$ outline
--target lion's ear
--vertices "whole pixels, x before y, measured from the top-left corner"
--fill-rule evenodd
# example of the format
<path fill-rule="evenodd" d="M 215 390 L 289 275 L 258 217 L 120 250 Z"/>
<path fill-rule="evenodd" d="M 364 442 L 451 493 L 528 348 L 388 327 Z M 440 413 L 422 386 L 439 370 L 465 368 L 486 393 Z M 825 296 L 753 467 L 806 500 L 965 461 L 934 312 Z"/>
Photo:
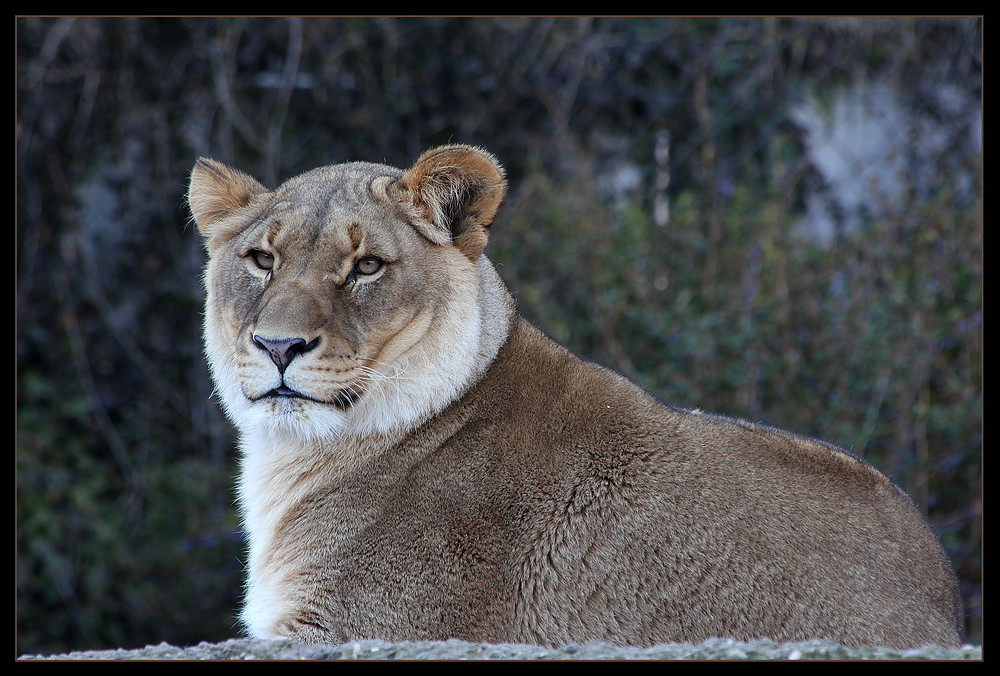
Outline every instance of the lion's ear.
<path fill-rule="evenodd" d="M 488 239 L 489 228 L 503 200 L 506 191 L 505 172 L 494 156 L 484 150 L 464 145 L 450 145 L 426 151 L 410 169 L 406 171 L 395 186 L 415 226 L 425 237 L 438 244 L 451 242 L 472 260 L 476 260 L 484 250 Z"/>
<path fill-rule="evenodd" d="M 209 243 L 227 241 L 236 232 L 229 232 L 225 225 L 233 215 L 250 204 L 256 197 L 267 192 L 266 188 L 249 175 L 208 158 L 199 158 L 192 171 L 188 196 L 189 207 L 201 233 Z"/>

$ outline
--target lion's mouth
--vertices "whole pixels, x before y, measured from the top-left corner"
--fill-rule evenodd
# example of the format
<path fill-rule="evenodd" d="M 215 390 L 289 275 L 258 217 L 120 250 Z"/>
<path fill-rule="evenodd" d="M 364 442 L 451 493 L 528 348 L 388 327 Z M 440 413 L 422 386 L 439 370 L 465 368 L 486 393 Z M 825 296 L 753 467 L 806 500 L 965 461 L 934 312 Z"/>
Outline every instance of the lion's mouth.
<path fill-rule="evenodd" d="M 323 404 L 332 405 L 337 408 L 343 410 L 347 409 L 360 398 L 360 394 L 350 389 L 343 389 L 330 401 L 322 400 L 309 396 L 288 387 L 282 383 L 282 385 L 269 391 L 262 396 L 261 399 L 275 398 L 284 399 L 299 399 Z"/>
<path fill-rule="evenodd" d="M 259 401 L 269 401 L 284 400 L 289 401 L 293 400 L 310 401 L 315 401 L 314 399 L 297 391 L 284 386 L 280 386 L 266 392 L 254 400 Z"/>

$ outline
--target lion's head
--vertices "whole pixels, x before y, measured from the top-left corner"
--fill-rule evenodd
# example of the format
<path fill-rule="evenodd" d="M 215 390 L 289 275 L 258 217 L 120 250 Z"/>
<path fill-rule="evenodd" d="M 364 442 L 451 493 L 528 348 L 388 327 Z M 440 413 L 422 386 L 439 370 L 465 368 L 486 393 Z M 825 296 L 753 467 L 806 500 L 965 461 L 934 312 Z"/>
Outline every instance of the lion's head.
<path fill-rule="evenodd" d="M 309 440 L 389 432 L 412 427 L 450 403 L 490 361 L 503 338 L 495 335 L 496 313 L 511 314 L 496 303 L 498 278 L 483 254 L 490 225 L 505 193 L 504 171 L 490 154 L 468 146 L 448 146 L 427 152 L 407 172 L 378 164 L 354 163 L 329 166 L 304 173 L 271 191 L 249 176 L 213 160 L 200 159 L 193 170 L 188 201 L 207 248 L 205 340 L 209 362 L 224 409 L 242 432 L 265 432 L 277 438 Z"/>

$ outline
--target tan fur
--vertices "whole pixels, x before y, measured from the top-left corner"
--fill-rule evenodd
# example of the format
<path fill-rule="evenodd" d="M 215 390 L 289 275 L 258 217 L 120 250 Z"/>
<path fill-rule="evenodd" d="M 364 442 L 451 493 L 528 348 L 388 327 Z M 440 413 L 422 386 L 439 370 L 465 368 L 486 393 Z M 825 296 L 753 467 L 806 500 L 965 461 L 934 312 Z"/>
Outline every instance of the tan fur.
<path fill-rule="evenodd" d="M 503 169 L 489 153 L 462 145 L 430 150 L 409 170 L 359 163 L 317 168 L 269 192 L 253 179 L 211 160 L 199 160 L 192 174 L 189 202 L 209 252 L 205 330 L 207 354 L 223 405 L 241 432 L 240 504 L 249 538 L 247 599 L 242 618 L 252 636 L 282 636 L 310 642 L 460 638 L 474 641 L 560 644 L 598 640 L 638 646 L 710 638 L 832 639 L 848 645 L 957 646 L 962 639 L 962 609 L 953 572 L 943 550 L 912 502 L 880 473 L 839 448 L 773 428 L 663 405 L 617 374 L 579 359 L 522 320 L 483 249 L 505 189 Z"/>

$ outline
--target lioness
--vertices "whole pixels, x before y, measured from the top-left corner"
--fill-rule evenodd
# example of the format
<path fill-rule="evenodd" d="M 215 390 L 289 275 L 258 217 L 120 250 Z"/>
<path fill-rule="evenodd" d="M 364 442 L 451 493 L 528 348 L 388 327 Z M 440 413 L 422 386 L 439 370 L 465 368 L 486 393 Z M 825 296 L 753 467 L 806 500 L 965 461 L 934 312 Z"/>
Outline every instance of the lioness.
<path fill-rule="evenodd" d="M 452 145 L 428 151 L 407 171 L 377 164 L 349 163 L 310 170 L 270 192 L 253 178 L 212 160 L 199 158 L 191 178 L 189 204 L 207 248 L 205 338 L 207 355 L 223 407 L 240 432 L 242 457 L 239 500 L 249 541 L 248 579 L 242 620 L 251 635 L 333 643 L 356 639 L 411 640 L 448 639 L 554 645 L 600 641 L 641 646 L 719 636 L 782 641 L 827 638 L 851 646 L 960 646 L 964 619 L 956 579 L 942 548 L 911 500 L 875 469 L 838 447 L 758 424 L 666 406 L 617 374 L 578 358 L 523 320 L 485 252 L 489 228 L 505 194 L 505 172 L 492 155 L 474 147 Z"/>

